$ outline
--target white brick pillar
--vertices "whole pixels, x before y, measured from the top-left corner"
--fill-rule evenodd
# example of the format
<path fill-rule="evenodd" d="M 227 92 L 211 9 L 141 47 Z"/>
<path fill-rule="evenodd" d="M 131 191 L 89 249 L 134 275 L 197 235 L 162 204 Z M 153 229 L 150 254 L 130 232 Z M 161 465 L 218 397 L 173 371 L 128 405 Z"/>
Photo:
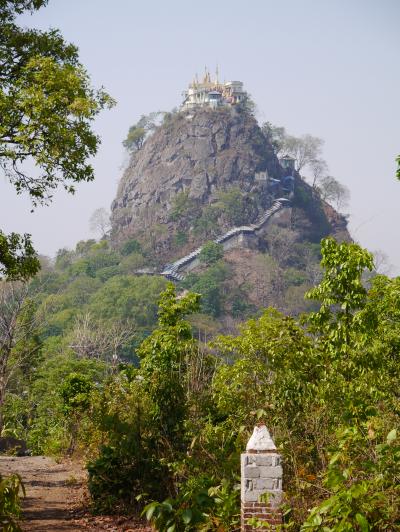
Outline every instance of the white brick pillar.
<path fill-rule="evenodd" d="M 260 530 L 248 524 L 248 520 L 255 517 L 270 524 L 272 530 L 278 525 L 282 524 L 282 513 L 279 507 L 282 501 L 282 474 L 281 457 L 277 452 L 276 448 L 265 425 L 260 425 L 255 427 L 252 435 L 246 447 L 246 452 L 241 455 L 241 532 L 251 532 Z M 260 501 L 260 496 L 269 493 L 268 500 Z"/>

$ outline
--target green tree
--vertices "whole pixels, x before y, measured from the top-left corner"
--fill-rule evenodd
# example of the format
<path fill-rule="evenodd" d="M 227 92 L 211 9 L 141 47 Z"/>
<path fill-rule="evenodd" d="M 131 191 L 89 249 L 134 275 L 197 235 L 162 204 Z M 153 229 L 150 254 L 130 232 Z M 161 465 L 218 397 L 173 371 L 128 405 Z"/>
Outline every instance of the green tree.
<path fill-rule="evenodd" d="M 101 386 L 108 372 L 108 368 L 102 361 L 84 358 L 79 358 L 66 346 L 63 338 L 52 337 L 45 340 L 43 348 L 43 361 L 37 368 L 35 378 L 28 390 L 26 410 L 20 414 L 22 431 L 21 436 L 26 437 L 30 449 L 36 454 L 60 454 L 66 452 L 71 443 L 71 423 L 75 421 L 71 416 L 66 413 L 66 404 L 61 394 L 62 383 L 67 382 L 68 376 L 72 374 L 77 374 L 86 378 L 93 388 Z M 84 416 L 81 408 L 78 421 L 82 423 Z M 68 400 L 69 406 L 73 407 L 69 399 Z M 87 401 L 82 395 L 83 403 Z M 90 416 L 90 410 L 85 413 Z"/>
<path fill-rule="evenodd" d="M 282 151 L 284 147 L 284 142 L 287 136 L 285 128 L 280 126 L 276 126 L 269 122 L 267 122 L 262 125 L 261 129 L 267 139 L 273 147 L 276 155 L 279 155 Z"/>
<path fill-rule="evenodd" d="M 89 160 L 97 151 L 99 139 L 91 129 L 91 123 L 102 108 L 113 106 L 113 101 L 103 89 L 95 90 L 91 87 L 89 78 L 83 66 L 79 63 L 77 47 L 65 42 L 57 30 L 43 31 L 21 28 L 15 22 L 15 17 L 27 10 L 34 11 L 45 5 L 47 0 L 11 0 L 0 4 L 0 114 L 1 118 L 0 133 L 0 167 L 19 194 L 24 192 L 28 194 L 34 206 L 49 202 L 53 191 L 59 186 L 63 186 L 68 192 L 74 193 L 74 183 L 93 180 L 94 176 Z M 0 233 L 0 261 L 4 273 L 14 278 L 35 274 L 39 267 L 28 235 L 19 238 L 15 235 L 6 236 Z M 27 164 L 31 160 L 36 166 L 35 174 L 29 173 Z"/>
<path fill-rule="evenodd" d="M 123 145 L 128 151 L 133 152 L 139 150 L 143 145 L 146 135 L 146 131 L 143 127 L 139 127 L 136 125 L 132 125 L 129 130 L 126 138 L 123 142 Z"/>
<path fill-rule="evenodd" d="M 321 243 L 321 253 L 322 257 L 321 264 L 325 271 L 321 283 L 306 294 L 307 298 L 320 301 L 321 305 L 319 311 L 310 314 L 309 319 L 314 331 L 319 335 L 326 348 L 331 352 L 334 357 L 340 357 L 345 356 L 353 345 L 352 341 L 359 330 L 359 323 L 356 319 L 355 313 L 366 304 L 367 291 L 362 282 L 362 274 L 367 269 L 371 271 L 373 267 L 373 258 L 371 254 L 356 244 L 338 243 L 332 238 L 326 238 Z"/>
<path fill-rule="evenodd" d="M 250 221 L 257 213 L 257 206 L 253 197 L 248 194 L 243 194 L 241 190 L 237 187 L 233 187 L 228 190 L 218 192 L 218 200 L 214 207 L 220 210 L 224 215 L 224 217 L 229 225 L 241 225 Z"/>
<path fill-rule="evenodd" d="M 203 246 L 200 252 L 199 257 L 200 262 L 210 265 L 215 263 L 221 259 L 222 259 L 224 253 L 222 244 L 220 244 L 210 241 Z"/>
<path fill-rule="evenodd" d="M 19 370 L 27 373 L 37 360 L 37 353 L 40 348 L 40 342 L 38 338 L 39 322 L 38 316 L 33 311 L 33 303 L 28 296 L 28 286 L 21 283 L 8 282 L 0 280 L 0 404 L 0 435 L 3 429 L 3 409 L 11 379 Z"/>
<path fill-rule="evenodd" d="M 10 280 L 25 280 L 36 273 L 40 267 L 40 263 L 31 242 L 30 235 L 20 235 L 13 233 L 7 236 L 0 229 L 0 276 L 4 275 Z"/>
<path fill-rule="evenodd" d="M 397 481 L 400 475 L 400 445 L 396 429 L 391 430 L 386 436 L 373 430 L 373 426 L 371 422 L 361 427 L 348 427 L 338 432 L 338 443 L 331 455 L 327 470 L 324 474 L 324 489 L 331 495 L 311 510 L 309 516 L 301 527 L 301 531 L 317 531 L 322 530 L 342 532 L 357 530 L 364 532 L 376 530 L 394 530 L 400 522 L 400 512 L 398 503 L 400 496 L 400 483 Z"/>
<path fill-rule="evenodd" d="M 397 177 L 400 181 L 400 157 L 399 155 L 396 159 L 397 164 L 398 166 L 396 174 Z"/>
<path fill-rule="evenodd" d="M 212 316 L 217 317 L 222 313 L 224 300 L 223 296 L 224 288 L 224 282 L 229 276 L 229 269 L 223 261 L 219 261 L 210 265 L 205 272 L 199 275 L 197 274 L 189 274 L 183 283 L 183 286 L 197 293 L 201 294 L 201 311 Z"/>
<path fill-rule="evenodd" d="M 156 315 L 157 307 L 156 303 L 161 291 L 165 286 L 164 279 L 157 277 L 135 277 L 126 275 L 110 278 L 92 297 L 89 306 L 90 311 L 97 317 L 106 319 L 111 318 L 117 318 L 123 321 L 133 319 L 140 325 L 145 325 L 149 326 L 153 321 Z"/>
<path fill-rule="evenodd" d="M 66 378 L 61 386 L 60 391 L 63 403 L 63 410 L 66 417 L 67 417 L 70 435 L 70 442 L 68 450 L 68 454 L 72 454 L 75 448 L 79 427 L 79 423 L 83 415 L 90 405 L 90 396 L 93 387 L 88 375 L 77 373 L 71 373 Z"/>
<path fill-rule="evenodd" d="M 256 113 L 257 109 L 257 107 L 254 101 L 251 97 L 250 95 L 246 95 L 244 99 L 243 99 L 238 103 L 236 105 L 237 110 L 240 112 L 244 113 L 245 115 L 254 117 Z"/>
<path fill-rule="evenodd" d="M 155 130 L 160 120 L 166 113 L 160 111 L 158 112 L 154 112 L 147 115 L 142 115 L 138 122 L 130 127 L 126 138 L 123 142 L 123 146 L 130 152 L 134 152 L 140 149 L 143 145 L 146 139 L 147 135 Z"/>
<path fill-rule="evenodd" d="M 141 373 L 144 377 L 146 389 L 154 405 L 153 415 L 162 433 L 173 446 L 179 446 L 182 434 L 179 434 L 186 414 L 185 383 L 185 370 L 188 357 L 194 346 L 191 327 L 184 317 L 199 310 L 199 303 L 200 295 L 191 293 L 177 299 L 174 285 L 169 283 L 166 289 L 161 295 L 159 303 L 158 326 L 149 337 L 145 339 L 138 350 L 141 361 Z"/>
<path fill-rule="evenodd" d="M 194 233 L 196 236 L 207 237 L 214 237 L 218 234 L 219 230 L 218 220 L 222 213 L 221 209 L 214 204 L 210 204 L 212 205 L 207 205 L 202 209 L 201 216 L 194 220 Z"/>
<path fill-rule="evenodd" d="M 311 351 L 312 344 L 303 331 L 294 320 L 283 315 L 274 309 L 267 309 L 259 319 L 252 319 L 242 325 L 238 336 L 222 336 L 217 338 L 214 345 L 226 363 L 220 364 L 213 381 L 215 399 L 222 414 L 229 415 L 232 425 L 237 427 L 244 423 L 251 425 L 254 421 L 250 416 L 251 412 L 260 408 L 265 410 L 264 418 L 273 426 L 278 418 L 283 425 L 282 413 L 289 420 L 304 407 L 301 403 L 305 400 L 306 396 L 313 393 L 315 374 L 314 364 L 316 360 Z"/>

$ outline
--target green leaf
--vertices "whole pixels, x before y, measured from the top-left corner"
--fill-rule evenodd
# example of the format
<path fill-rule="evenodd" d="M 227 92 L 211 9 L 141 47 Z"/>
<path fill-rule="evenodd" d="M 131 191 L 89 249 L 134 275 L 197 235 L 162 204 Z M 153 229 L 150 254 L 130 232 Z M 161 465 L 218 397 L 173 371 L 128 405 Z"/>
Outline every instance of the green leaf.
<path fill-rule="evenodd" d="M 362 532 L 368 532 L 370 529 L 367 519 L 361 514 L 357 513 L 356 516 L 356 520 L 360 527 L 361 531 Z"/>
<path fill-rule="evenodd" d="M 165 508 L 170 512 L 172 512 L 173 508 L 171 504 L 167 501 L 163 501 L 161 504 L 161 507 L 162 505 L 164 509 Z"/>
<path fill-rule="evenodd" d="M 182 512 L 182 519 L 183 521 L 186 525 L 190 523 L 192 519 L 193 515 L 193 514 L 192 510 L 188 509 L 187 509 Z"/>
<path fill-rule="evenodd" d="M 157 502 L 153 502 L 145 506 L 142 513 L 143 516 L 143 512 L 146 516 L 146 518 L 149 522 L 151 520 L 158 505 L 158 503 Z"/>
<path fill-rule="evenodd" d="M 398 430 L 394 429 L 390 431 L 387 437 L 387 443 L 390 444 L 397 438 L 397 431 Z"/>
<path fill-rule="evenodd" d="M 318 506 L 318 512 L 322 514 L 327 513 L 330 509 L 332 505 L 335 501 L 336 499 L 335 497 L 331 497 L 323 502 Z"/>
<path fill-rule="evenodd" d="M 256 412 L 256 414 L 257 420 L 261 420 L 260 419 L 265 417 L 267 414 L 267 412 L 263 409 L 258 409 Z"/>

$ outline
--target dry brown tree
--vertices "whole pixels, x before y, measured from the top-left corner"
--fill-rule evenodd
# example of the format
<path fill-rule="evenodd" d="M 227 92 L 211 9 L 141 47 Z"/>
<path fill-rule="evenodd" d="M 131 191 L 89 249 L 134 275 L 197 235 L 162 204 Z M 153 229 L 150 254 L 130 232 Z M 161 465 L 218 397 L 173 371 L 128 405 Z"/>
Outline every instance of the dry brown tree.
<path fill-rule="evenodd" d="M 128 322 L 119 322 L 105 323 L 96 319 L 88 312 L 77 317 L 73 329 L 71 333 L 69 347 L 80 357 L 98 359 L 110 362 L 114 368 L 119 360 L 119 352 L 122 347 L 132 340 L 135 334 L 134 326 Z"/>

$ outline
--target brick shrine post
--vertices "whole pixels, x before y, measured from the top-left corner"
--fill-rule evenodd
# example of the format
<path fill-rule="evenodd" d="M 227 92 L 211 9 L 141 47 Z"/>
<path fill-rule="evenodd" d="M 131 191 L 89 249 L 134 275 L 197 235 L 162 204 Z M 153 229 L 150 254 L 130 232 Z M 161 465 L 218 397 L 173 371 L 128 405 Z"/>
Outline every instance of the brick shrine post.
<path fill-rule="evenodd" d="M 246 452 L 241 455 L 241 532 L 256 532 L 260 530 L 247 523 L 250 518 L 257 518 L 270 524 L 273 531 L 276 525 L 282 525 L 282 513 L 279 507 L 282 501 L 282 474 L 281 457 L 277 452 L 276 447 L 265 425 L 260 425 L 255 427 L 252 435 L 246 447 Z M 260 496 L 269 493 L 268 501 L 260 501 Z"/>

